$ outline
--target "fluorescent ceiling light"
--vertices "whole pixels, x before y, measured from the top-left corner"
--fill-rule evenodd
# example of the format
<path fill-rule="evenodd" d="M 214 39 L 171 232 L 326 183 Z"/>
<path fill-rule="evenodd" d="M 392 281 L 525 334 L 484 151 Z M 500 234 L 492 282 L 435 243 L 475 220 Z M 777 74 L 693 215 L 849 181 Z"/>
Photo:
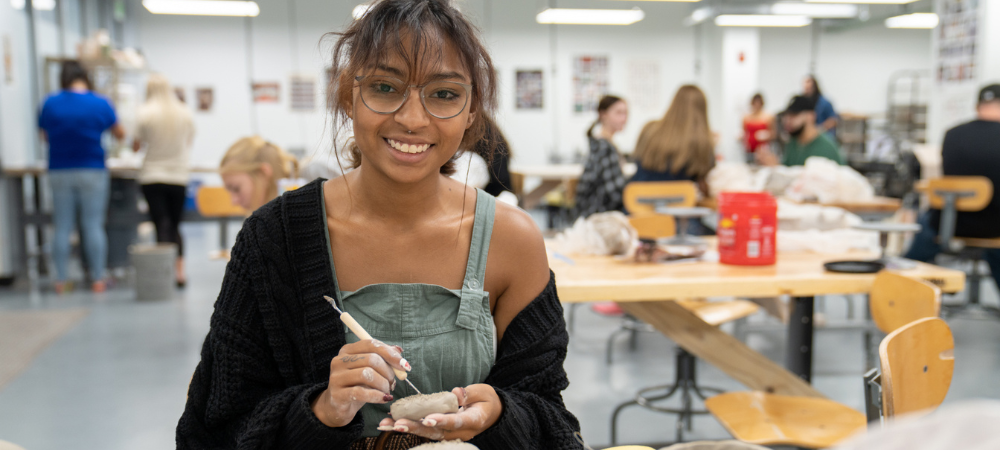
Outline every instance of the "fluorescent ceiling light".
<path fill-rule="evenodd" d="M 617 0 L 620 1 L 636 1 L 657 2 L 691 2 L 691 3 L 695 2 L 699 2 L 702 0 Z"/>
<path fill-rule="evenodd" d="M 771 13 L 781 15 L 802 15 L 814 18 L 853 18 L 858 16 L 858 7 L 853 4 L 817 4 L 784 2 L 776 3 L 771 6 Z"/>
<path fill-rule="evenodd" d="M 688 26 L 696 25 L 701 23 L 711 17 L 713 13 L 713 9 L 710 7 L 703 7 L 697 9 L 691 13 L 691 15 L 685 19 L 684 24 Z"/>
<path fill-rule="evenodd" d="M 915 29 L 932 29 L 938 26 L 939 20 L 938 14 L 933 13 L 914 13 L 887 18 L 885 21 L 885 27 L 890 28 Z"/>
<path fill-rule="evenodd" d="M 611 9 L 575 9 L 549 8 L 539 13 L 536 17 L 536 21 L 541 24 L 567 24 L 590 25 L 629 25 L 644 19 L 644 12 L 637 7 L 629 10 Z"/>
<path fill-rule="evenodd" d="M 362 17 L 370 10 L 371 6 L 370 4 L 359 4 L 353 9 L 352 14 L 353 17 L 356 21 Z"/>
<path fill-rule="evenodd" d="M 260 9 L 255 1 L 203 0 L 143 0 L 142 4 L 150 13 L 157 14 L 193 15 L 220 16 L 238 16 L 255 17 L 259 15 Z"/>
<path fill-rule="evenodd" d="M 34 10 L 45 11 L 50 11 L 54 10 L 56 4 L 55 0 L 32 0 L 32 7 Z M 15 9 L 19 10 L 23 10 L 25 6 L 25 0 L 11 0 L 11 6 Z"/>
<path fill-rule="evenodd" d="M 797 16 L 793 15 L 757 15 L 749 14 L 745 15 L 733 14 L 718 15 L 715 19 L 715 24 L 719 26 L 761 27 L 802 27 L 811 24 L 812 19 L 806 16 L 801 15 Z"/>
<path fill-rule="evenodd" d="M 822 3 L 855 4 L 906 4 L 914 2 L 918 0 L 804 0 L 808 3 Z"/>

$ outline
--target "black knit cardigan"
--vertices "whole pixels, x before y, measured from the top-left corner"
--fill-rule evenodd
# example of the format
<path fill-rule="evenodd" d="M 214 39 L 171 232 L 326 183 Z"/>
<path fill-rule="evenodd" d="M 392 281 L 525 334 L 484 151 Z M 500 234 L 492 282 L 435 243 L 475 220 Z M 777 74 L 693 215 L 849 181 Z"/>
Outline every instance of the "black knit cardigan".
<path fill-rule="evenodd" d="M 326 228 L 322 210 L 321 179 L 271 201 L 246 220 L 234 246 L 211 321 L 211 326 L 189 389 L 187 404 L 176 431 L 177 449 L 346 449 L 362 435 L 363 422 L 359 413 L 347 427 L 329 428 L 312 414 L 311 403 L 327 386 L 331 360 L 345 343 L 345 331 L 335 312 L 321 296 L 336 294 L 324 235 Z M 566 409 L 560 393 L 569 385 L 563 366 L 569 340 L 552 276 L 546 288 L 510 323 L 499 345 L 496 361 L 485 382 L 494 387 L 504 406 L 499 422 L 470 441 L 482 449 L 581 449 L 573 434 L 579 430 L 578 420 Z"/>

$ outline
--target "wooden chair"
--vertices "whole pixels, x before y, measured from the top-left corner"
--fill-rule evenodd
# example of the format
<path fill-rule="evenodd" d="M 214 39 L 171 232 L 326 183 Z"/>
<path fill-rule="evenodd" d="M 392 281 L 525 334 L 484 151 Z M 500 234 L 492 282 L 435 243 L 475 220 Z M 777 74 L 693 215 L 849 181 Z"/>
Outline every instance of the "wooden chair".
<path fill-rule="evenodd" d="M 650 213 L 638 213 L 630 216 L 629 221 L 632 227 L 636 229 L 640 238 L 656 240 L 661 238 L 674 236 L 676 233 L 676 222 L 673 217 Z"/>
<path fill-rule="evenodd" d="M 949 389 L 954 370 L 954 341 L 952 333 L 946 322 L 939 318 L 932 317 L 917 320 L 890 333 L 881 343 L 879 352 L 882 368 L 881 379 L 883 416 L 888 420 L 898 415 L 932 410 L 943 402 Z"/>
<path fill-rule="evenodd" d="M 697 187 L 694 182 L 686 181 L 671 181 L 667 182 L 634 182 L 626 184 L 623 194 L 623 202 L 626 210 L 630 214 L 654 213 L 657 205 L 639 202 L 642 199 L 668 199 L 674 201 L 667 201 L 663 203 L 678 207 L 692 207 L 696 205 L 698 195 Z"/>
<path fill-rule="evenodd" d="M 888 271 L 882 271 L 877 275 L 869 296 L 869 310 L 874 325 L 883 333 L 888 334 L 907 324 L 919 319 L 939 316 L 941 307 L 941 290 L 929 282 L 923 280 Z M 874 362 L 871 357 L 873 347 L 872 342 L 872 332 L 870 328 L 865 334 L 865 341 L 866 362 L 869 369 L 874 368 Z"/>
<path fill-rule="evenodd" d="M 224 187 L 212 186 L 203 186 L 198 189 L 195 201 L 197 209 L 200 215 L 207 218 L 219 218 L 220 242 L 219 249 L 210 253 L 211 259 L 229 259 L 228 233 L 227 226 L 230 219 L 237 218 L 241 220 L 246 217 L 247 211 L 240 207 L 233 204 L 230 194 Z"/>
<path fill-rule="evenodd" d="M 706 400 L 706 406 L 732 435 L 742 441 L 762 445 L 789 445 L 810 448 L 823 448 L 832 446 L 865 429 L 867 421 L 866 415 L 839 403 L 826 399 L 777 395 L 760 392 L 738 392 L 719 395 Z M 952 352 L 954 345 L 950 330 L 945 322 L 938 318 L 923 318 L 893 331 L 882 341 L 879 351 L 883 369 L 881 381 L 883 413 L 887 419 L 902 413 L 924 410 L 938 406 L 943 400 L 950 384 L 954 365 Z"/>
<path fill-rule="evenodd" d="M 988 310 L 996 314 L 1000 314 L 995 308 L 982 308 L 980 304 L 980 283 L 982 276 L 978 269 L 979 263 L 982 259 L 982 251 L 986 249 L 1000 249 L 1000 238 L 974 238 L 955 236 L 958 212 L 979 212 L 992 202 L 994 186 L 988 178 L 980 176 L 948 176 L 929 180 L 927 184 L 927 193 L 930 206 L 941 211 L 941 217 L 938 232 L 938 241 L 945 252 L 971 260 L 972 269 L 967 278 L 968 307 Z"/>

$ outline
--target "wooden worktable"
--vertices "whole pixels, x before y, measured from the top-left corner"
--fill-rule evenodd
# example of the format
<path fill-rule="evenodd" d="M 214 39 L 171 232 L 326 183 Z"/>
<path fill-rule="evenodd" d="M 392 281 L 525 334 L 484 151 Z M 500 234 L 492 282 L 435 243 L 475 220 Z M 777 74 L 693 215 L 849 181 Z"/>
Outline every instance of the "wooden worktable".
<path fill-rule="evenodd" d="M 874 282 L 875 274 L 840 274 L 825 272 L 823 262 L 841 259 L 864 259 L 878 256 L 860 253 L 841 255 L 822 255 L 810 253 L 781 253 L 775 266 L 729 266 L 714 262 L 658 264 L 636 264 L 609 257 L 567 257 L 549 251 L 549 264 L 555 275 L 559 299 L 566 303 L 614 300 L 619 303 L 625 311 L 650 324 L 686 350 L 715 366 L 751 389 L 787 395 L 824 397 L 809 384 L 811 378 L 813 329 L 812 318 L 814 296 L 825 294 L 856 294 L 869 292 Z M 788 325 L 787 369 L 751 349 L 735 338 L 708 324 L 673 300 L 692 298 L 726 296 L 759 298 L 792 295 L 795 309 Z M 965 276 L 963 272 L 920 263 L 917 268 L 900 272 L 930 281 L 946 292 L 957 292 L 964 288 Z"/>

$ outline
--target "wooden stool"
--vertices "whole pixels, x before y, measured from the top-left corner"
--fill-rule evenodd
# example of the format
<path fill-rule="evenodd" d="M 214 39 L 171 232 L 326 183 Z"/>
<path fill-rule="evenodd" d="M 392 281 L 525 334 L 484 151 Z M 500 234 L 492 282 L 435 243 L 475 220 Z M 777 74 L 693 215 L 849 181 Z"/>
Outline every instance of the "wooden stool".
<path fill-rule="evenodd" d="M 916 320 L 929 317 L 939 317 L 941 305 L 941 292 L 939 288 L 923 280 L 888 271 L 882 271 L 877 275 L 869 296 L 869 312 L 874 325 L 883 333 L 888 334 Z M 875 368 L 873 354 L 873 333 L 870 328 L 866 330 L 864 339 L 867 369 Z"/>
<path fill-rule="evenodd" d="M 210 252 L 210 259 L 229 259 L 228 231 L 227 230 L 228 220 L 235 217 L 243 218 L 247 215 L 247 211 L 240 207 L 232 204 L 231 196 L 224 187 L 212 186 L 203 186 L 198 189 L 196 196 L 196 206 L 199 214 L 206 218 L 219 218 L 220 236 L 219 250 Z"/>
<path fill-rule="evenodd" d="M 697 358 L 681 347 L 677 347 L 674 384 L 649 387 L 639 391 L 634 400 L 621 404 L 614 409 L 611 421 L 611 445 L 617 444 L 617 428 L 618 416 L 625 408 L 636 405 L 659 412 L 677 415 L 676 434 L 676 442 L 682 442 L 684 429 L 691 431 L 693 415 L 708 414 L 708 410 L 696 410 L 693 406 L 694 395 L 704 402 L 708 397 L 704 392 L 721 393 L 721 389 L 701 386 L 697 384 L 696 369 Z M 759 308 L 756 304 L 743 300 L 736 300 L 720 302 L 711 302 L 700 300 L 682 300 L 677 303 L 711 325 L 716 326 L 746 317 L 756 312 Z M 669 408 L 655 405 L 676 395 L 681 394 L 681 408 Z"/>
<path fill-rule="evenodd" d="M 789 445 L 811 448 L 823 448 L 833 446 L 866 428 L 867 416 L 832 400 L 770 394 L 762 392 L 738 392 L 718 395 L 707 400 L 705 405 L 730 433 L 739 440 L 762 445 Z M 946 323 L 938 318 L 923 318 L 891 332 L 882 342 L 879 350 L 883 370 L 880 382 L 883 417 L 889 418 L 902 413 L 925 410 L 938 406 L 944 399 L 950 385 L 954 364 L 952 352 L 954 344 L 951 332 Z"/>

